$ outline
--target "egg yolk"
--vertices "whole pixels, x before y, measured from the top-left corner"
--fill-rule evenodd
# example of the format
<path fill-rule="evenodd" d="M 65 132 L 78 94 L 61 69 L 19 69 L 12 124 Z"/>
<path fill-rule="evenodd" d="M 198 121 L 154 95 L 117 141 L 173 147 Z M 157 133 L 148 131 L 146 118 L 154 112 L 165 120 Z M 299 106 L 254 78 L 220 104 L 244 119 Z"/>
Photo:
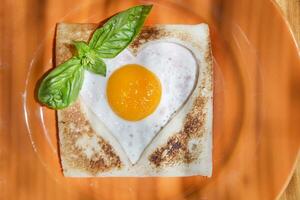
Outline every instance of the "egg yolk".
<path fill-rule="evenodd" d="M 113 72 L 108 81 L 107 86 L 107 95 L 108 101 L 111 107 L 116 114 L 126 120 L 133 121 L 137 121 L 143 119 L 155 111 L 160 101 L 161 95 L 161 85 L 159 80 L 156 75 L 144 67 L 140 65 L 134 64 L 129 64 L 120 68 Z"/>

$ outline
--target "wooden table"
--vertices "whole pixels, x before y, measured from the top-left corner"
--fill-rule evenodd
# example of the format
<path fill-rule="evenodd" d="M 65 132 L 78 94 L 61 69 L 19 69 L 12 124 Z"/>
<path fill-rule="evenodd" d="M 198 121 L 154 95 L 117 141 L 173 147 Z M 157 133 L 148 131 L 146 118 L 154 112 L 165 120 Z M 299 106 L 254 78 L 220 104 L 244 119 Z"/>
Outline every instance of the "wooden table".
<path fill-rule="evenodd" d="M 280 6 L 290 24 L 293 31 L 296 39 L 298 43 L 299 46 L 300 44 L 300 1 L 298 0 L 276 0 Z M 294 174 L 288 186 L 280 198 L 280 200 L 296 200 L 300 199 L 300 163 L 298 158 L 298 163 L 295 170 Z"/>

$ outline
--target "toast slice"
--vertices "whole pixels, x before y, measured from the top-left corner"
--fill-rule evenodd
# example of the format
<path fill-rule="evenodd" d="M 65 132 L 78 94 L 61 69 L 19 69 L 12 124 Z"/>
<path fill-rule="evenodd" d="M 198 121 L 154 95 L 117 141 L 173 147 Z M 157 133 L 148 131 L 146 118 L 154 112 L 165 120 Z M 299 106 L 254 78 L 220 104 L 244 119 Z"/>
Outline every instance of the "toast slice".
<path fill-rule="evenodd" d="M 134 176 L 136 177 L 159 176 L 190 176 L 194 175 L 211 176 L 212 172 L 212 117 L 213 79 L 212 58 L 210 45 L 209 30 L 207 24 L 200 24 L 198 25 L 160 25 L 149 27 L 144 27 L 139 35 L 128 48 L 133 53 L 138 52 L 143 45 L 148 42 L 163 40 L 178 43 L 188 48 L 193 54 L 197 62 L 199 68 L 197 76 L 197 82 L 193 91 L 186 103 L 159 133 L 155 137 L 145 149 L 139 159 L 135 164 L 131 163 L 120 143 L 101 122 L 90 107 L 86 106 L 80 97 L 76 102 L 69 107 L 65 109 L 57 111 L 61 162 L 64 175 L 70 177 Z M 57 25 L 56 40 L 56 64 L 58 65 L 70 58 L 74 53 L 71 45 L 71 41 L 76 40 L 88 41 L 93 31 L 97 28 L 97 24 L 70 24 L 62 23 Z"/>

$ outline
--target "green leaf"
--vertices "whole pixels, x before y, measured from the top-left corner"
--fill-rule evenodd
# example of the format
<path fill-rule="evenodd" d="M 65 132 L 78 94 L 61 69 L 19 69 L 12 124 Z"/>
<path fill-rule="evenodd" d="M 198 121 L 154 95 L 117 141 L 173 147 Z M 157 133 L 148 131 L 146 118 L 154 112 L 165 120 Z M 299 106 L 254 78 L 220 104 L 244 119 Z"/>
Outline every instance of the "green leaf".
<path fill-rule="evenodd" d="M 85 69 L 90 71 L 96 74 L 97 74 L 101 75 L 106 76 L 106 64 L 104 62 L 95 51 L 91 50 L 90 52 L 86 53 L 84 57 L 81 59 L 81 63 L 82 65 Z"/>
<path fill-rule="evenodd" d="M 82 86 L 84 75 L 84 70 L 81 66 L 81 62 L 79 58 L 74 57 L 60 65 L 53 70 L 44 78 L 39 87 L 38 94 L 38 98 L 40 102 L 46 105 L 51 108 L 56 109 L 60 109 L 65 108 L 77 99 L 80 90 Z"/>
<path fill-rule="evenodd" d="M 100 57 L 105 58 L 112 58 L 116 56 L 124 49 L 130 44 L 135 37 L 140 31 L 144 23 L 144 22 L 152 7 L 152 5 L 139 5 L 141 6 L 136 6 L 124 11 L 119 13 L 112 17 L 100 28 L 95 31 L 89 43 L 90 47 L 98 52 Z"/>

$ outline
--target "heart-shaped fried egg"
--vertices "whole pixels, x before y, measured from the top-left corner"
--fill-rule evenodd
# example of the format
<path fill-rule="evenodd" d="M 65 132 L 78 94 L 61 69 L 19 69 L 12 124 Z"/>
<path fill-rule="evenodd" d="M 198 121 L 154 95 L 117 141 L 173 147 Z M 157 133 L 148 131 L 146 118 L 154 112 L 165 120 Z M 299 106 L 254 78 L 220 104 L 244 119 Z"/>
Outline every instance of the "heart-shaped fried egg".
<path fill-rule="evenodd" d="M 197 63 L 195 58 L 189 49 L 177 43 L 162 41 L 146 42 L 134 57 L 128 48 L 123 51 L 115 58 L 105 60 L 107 67 L 107 73 L 106 77 L 86 72 L 83 87 L 80 94 L 83 103 L 87 107 L 97 116 L 98 123 L 102 123 L 117 140 L 121 145 L 132 163 L 136 163 L 139 158 L 146 147 L 155 136 L 181 107 L 186 101 L 193 90 L 197 74 Z"/>

